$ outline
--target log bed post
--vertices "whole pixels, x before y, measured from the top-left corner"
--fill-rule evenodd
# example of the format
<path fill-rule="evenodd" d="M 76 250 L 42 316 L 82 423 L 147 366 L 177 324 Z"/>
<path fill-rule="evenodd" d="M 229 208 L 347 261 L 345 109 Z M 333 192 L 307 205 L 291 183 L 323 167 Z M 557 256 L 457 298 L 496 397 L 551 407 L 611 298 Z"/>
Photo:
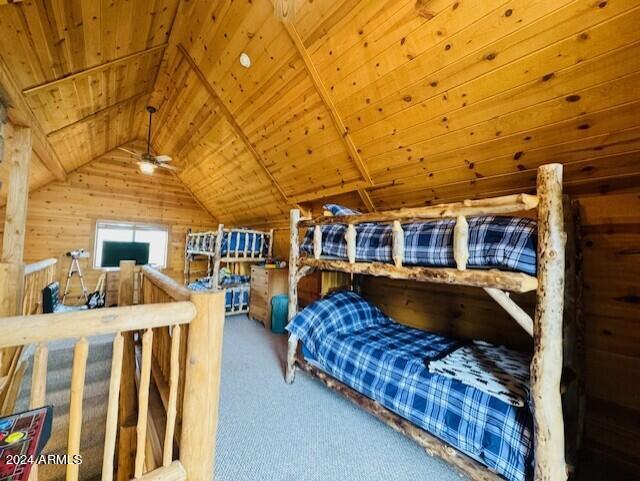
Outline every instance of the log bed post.
<path fill-rule="evenodd" d="M 399 220 L 394 220 L 392 226 L 392 257 L 394 261 L 395 266 L 399 268 L 403 266 L 402 265 L 404 260 L 404 232 L 401 224 Z"/>
<path fill-rule="evenodd" d="M 462 271 L 466 270 L 467 263 L 469 256 L 469 249 L 468 245 L 469 231 L 468 223 L 465 216 L 460 215 L 457 218 L 454 230 L 453 240 L 454 254 L 454 258 L 458 271 Z"/>
<path fill-rule="evenodd" d="M 218 230 L 215 241 L 214 264 L 213 268 L 212 281 L 212 286 L 218 289 L 219 280 L 219 276 L 222 254 L 222 246 L 224 231 L 224 224 L 219 224 Z M 227 251 L 229 251 L 230 245 L 230 237 L 229 235 Z"/>
<path fill-rule="evenodd" d="M 564 425 L 560 390 L 563 359 L 563 317 L 566 234 L 564 228 L 562 190 L 562 164 L 550 164 L 539 168 L 537 177 L 538 211 L 538 283 L 536 309 L 533 328 L 534 340 L 534 353 L 531 365 L 531 393 L 533 404 L 534 430 L 534 481 L 563 481 L 567 479 L 565 452 Z"/>
<path fill-rule="evenodd" d="M 300 209 L 292 209 L 290 212 L 290 248 L 289 271 L 289 293 L 288 318 L 289 322 L 297 313 L 298 301 L 297 286 L 298 278 L 297 274 L 299 254 L 299 246 L 298 223 L 300 219 Z M 290 333 L 288 341 L 287 359 L 285 380 L 289 384 L 293 383 L 295 376 L 295 359 L 298 343 L 298 337 Z"/>

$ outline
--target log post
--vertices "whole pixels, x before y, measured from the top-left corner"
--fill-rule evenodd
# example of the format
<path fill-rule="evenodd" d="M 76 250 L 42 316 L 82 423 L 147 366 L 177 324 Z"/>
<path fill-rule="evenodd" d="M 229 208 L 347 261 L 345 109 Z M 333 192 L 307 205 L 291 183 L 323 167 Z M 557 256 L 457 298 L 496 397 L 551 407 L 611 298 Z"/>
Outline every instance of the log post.
<path fill-rule="evenodd" d="M 300 209 L 292 209 L 290 212 L 290 248 L 289 271 L 289 283 L 288 287 L 289 291 L 288 318 L 289 321 L 296 315 L 298 307 L 298 293 L 297 295 L 298 281 L 299 238 L 298 229 L 298 223 L 300 219 Z M 285 379 L 288 384 L 293 383 L 295 376 L 295 357 L 297 348 L 298 340 L 294 334 L 289 334 L 286 367 Z"/>
<path fill-rule="evenodd" d="M 214 263 L 212 278 L 212 283 L 213 287 L 217 289 L 219 284 L 219 276 L 221 263 L 222 253 L 222 247 L 224 232 L 224 225 L 219 223 L 218 230 L 216 236 L 215 242 Z M 230 248 L 230 244 L 231 236 L 229 236 L 227 248 L 227 253 Z"/>
<path fill-rule="evenodd" d="M 214 292 L 210 293 L 194 292 L 191 299 L 196 308 L 196 316 L 190 324 L 187 345 L 187 357 L 185 371 L 184 398 L 180 448 L 180 459 L 187 473 L 187 478 L 191 481 L 212 481 L 214 476 L 215 444 L 218 414 L 225 306 L 225 292 Z"/>
<path fill-rule="evenodd" d="M 564 481 L 567 477 L 565 458 L 564 424 L 560 392 L 563 357 L 563 318 L 566 233 L 564 227 L 562 196 L 562 165 L 558 164 L 542 165 L 538 170 L 537 182 L 538 208 L 538 278 L 537 301 L 533 328 L 534 340 L 534 353 L 531 365 L 531 393 L 533 404 L 534 430 L 534 481 Z"/>
<path fill-rule="evenodd" d="M 392 256 L 396 267 L 402 267 L 404 259 L 404 234 L 402 226 L 399 220 L 394 220 L 392 228 Z"/>
<path fill-rule="evenodd" d="M 354 264 L 356 259 L 356 230 L 354 224 L 348 224 L 346 235 L 347 249 L 347 254 L 348 260 L 350 264 Z"/>
<path fill-rule="evenodd" d="M 136 418 L 138 410 L 138 395 L 135 381 L 136 375 L 135 344 L 133 332 L 122 332 L 124 343 L 122 365 L 120 380 L 120 389 L 118 415 L 118 443 L 117 448 L 118 458 L 116 475 L 117 481 L 127 481 L 134 477 L 135 470 L 134 463 L 136 452 Z M 133 301 L 135 261 L 123 261 L 120 264 L 118 295 L 118 307 L 133 305 Z"/>
<path fill-rule="evenodd" d="M 468 223 L 465 216 L 460 215 L 457 218 L 454 230 L 453 241 L 454 257 L 457 269 L 460 271 L 466 270 L 469 254 L 468 242 L 469 236 L 469 230 Z"/>
<path fill-rule="evenodd" d="M 274 229 L 270 229 L 269 234 L 268 255 L 270 259 L 273 255 L 274 241 Z M 262 257 L 262 247 L 260 253 L 261 254 L 257 257 Z M 264 239 L 264 235 L 261 237 Z M 264 240 L 263 241 L 264 244 Z"/>

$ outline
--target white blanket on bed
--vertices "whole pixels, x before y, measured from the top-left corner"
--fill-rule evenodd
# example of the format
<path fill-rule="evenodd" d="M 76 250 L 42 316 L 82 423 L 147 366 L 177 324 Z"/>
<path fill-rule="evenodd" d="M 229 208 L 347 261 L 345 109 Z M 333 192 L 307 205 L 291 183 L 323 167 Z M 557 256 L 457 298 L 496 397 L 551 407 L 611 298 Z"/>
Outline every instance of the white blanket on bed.
<path fill-rule="evenodd" d="M 473 344 L 461 347 L 438 360 L 429 361 L 429 372 L 448 377 L 459 381 L 466 385 L 471 386 L 514 406 L 524 407 L 528 397 L 530 381 L 529 366 L 531 358 L 527 355 L 507 348 L 503 346 L 496 346 L 480 341 L 474 341 Z"/>

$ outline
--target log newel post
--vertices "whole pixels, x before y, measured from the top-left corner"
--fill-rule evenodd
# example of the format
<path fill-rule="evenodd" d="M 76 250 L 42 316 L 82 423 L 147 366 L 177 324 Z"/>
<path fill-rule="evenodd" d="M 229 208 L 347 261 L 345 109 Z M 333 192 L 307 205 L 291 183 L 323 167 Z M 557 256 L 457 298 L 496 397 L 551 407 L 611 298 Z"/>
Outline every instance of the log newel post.
<path fill-rule="evenodd" d="M 454 254 L 457 270 L 462 271 L 466 270 L 469 253 L 468 241 L 469 237 L 469 230 L 468 223 L 465 216 L 460 215 L 457 218 L 454 230 L 453 240 Z"/>
<path fill-rule="evenodd" d="M 557 163 L 539 167 L 537 180 L 538 206 L 538 280 L 537 299 L 533 330 L 534 338 L 534 353 L 531 365 L 531 393 L 533 404 L 534 430 L 534 481 L 564 481 L 567 477 L 565 454 L 564 424 L 561 399 L 561 377 L 563 361 L 563 314 L 566 234 L 564 228 L 562 190 L 562 166 Z"/>
<path fill-rule="evenodd" d="M 300 220 L 300 209 L 292 209 L 290 212 L 290 248 L 289 271 L 289 283 L 288 287 L 289 291 L 288 318 L 289 321 L 296 315 L 298 306 L 298 296 L 297 292 L 298 274 L 299 244 L 298 223 Z M 295 335 L 290 334 L 288 342 L 287 361 L 285 378 L 286 382 L 290 384 L 294 381 L 295 373 L 295 357 L 297 349 L 298 340 Z"/>
<path fill-rule="evenodd" d="M 392 227 L 392 257 L 394 261 L 395 266 L 401 268 L 404 260 L 404 232 L 401 224 L 399 220 L 394 220 Z"/>
<path fill-rule="evenodd" d="M 196 316 L 189 325 L 183 404 L 183 411 L 180 448 L 180 459 L 190 481 L 212 481 L 214 474 L 216 432 L 218 419 L 221 363 L 222 356 L 223 333 L 225 310 L 225 297 L 223 291 L 217 292 L 195 292 L 191 294 L 191 300 L 196 308 Z"/>

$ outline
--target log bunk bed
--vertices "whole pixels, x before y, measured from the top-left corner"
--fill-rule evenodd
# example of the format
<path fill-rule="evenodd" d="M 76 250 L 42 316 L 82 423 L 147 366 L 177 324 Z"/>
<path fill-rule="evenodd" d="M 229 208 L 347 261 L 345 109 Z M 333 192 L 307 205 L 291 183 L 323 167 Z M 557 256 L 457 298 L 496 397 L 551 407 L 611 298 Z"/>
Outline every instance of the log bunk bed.
<path fill-rule="evenodd" d="M 581 261 L 577 245 L 579 217 L 577 207 L 562 195 L 562 165 L 550 164 L 538 168 L 536 195 L 519 194 L 433 206 L 351 215 L 339 215 L 301 219 L 299 210 L 290 211 L 291 239 L 289 281 L 289 336 L 286 366 L 286 383 L 293 383 L 297 366 L 317 378 L 393 428 L 414 440 L 430 454 L 440 457 L 474 480 L 527 479 L 561 481 L 574 474 L 582 430 L 584 411 L 584 389 L 582 372 Z M 523 408 L 530 420 L 527 441 L 530 445 L 526 476 L 509 476 L 459 446 L 455 447 L 385 406 L 381 402 L 356 390 L 345 381 L 329 374 L 326 368 L 313 359 L 292 326 L 310 307 L 298 313 L 297 286 L 301 279 L 315 270 L 328 270 L 356 274 L 483 288 L 533 339 L 533 355 L 530 363 L 529 410 L 526 401 Z M 470 224 L 467 220 L 479 216 L 527 213 L 537 214 L 537 247 L 534 230 L 533 252 L 538 254 L 532 259 L 534 274 L 494 268 L 469 268 Z M 426 267 L 422 265 L 405 265 L 406 242 L 403 224 L 443 220 L 455 222 L 452 236 L 455 267 Z M 375 224 L 391 224 L 390 257 L 386 262 L 363 262 L 356 226 L 362 229 Z M 345 230 L 341 241 L 346 247 L 338 257 L 329 257 L 324 250 L 326 228 L 339 225 Z M 535 314 L 533 318 L 511 299 L 509 293 L 535 292 L 536 300 Z M 307 245 L 301 253 L 298 229 L 305 229 Z"/>
<path fill-rule="evenodd" d="M 187 231 L 185 246 L 185 264 L 184 269 L 185 285 L 192 290 L 205 291 L 209 290 L 226 289 L 226 313 L 231 315 L 248 313 L 249 309 L 250 281 L 250 272 L 246 267 L 253 263 L 264 263 L 272 254 L 272 248 L 273 230 L 263 231 L 240 228 L 231 228 L 225 229 L 223 224 L 219 224 L 217 231 L 199 232 Z M 207 259 L 207 275 L 191 283 L 191 263 L 196 260 Z M 227 276 L 221 276 L 221 270 L 226 267 Z"/>

